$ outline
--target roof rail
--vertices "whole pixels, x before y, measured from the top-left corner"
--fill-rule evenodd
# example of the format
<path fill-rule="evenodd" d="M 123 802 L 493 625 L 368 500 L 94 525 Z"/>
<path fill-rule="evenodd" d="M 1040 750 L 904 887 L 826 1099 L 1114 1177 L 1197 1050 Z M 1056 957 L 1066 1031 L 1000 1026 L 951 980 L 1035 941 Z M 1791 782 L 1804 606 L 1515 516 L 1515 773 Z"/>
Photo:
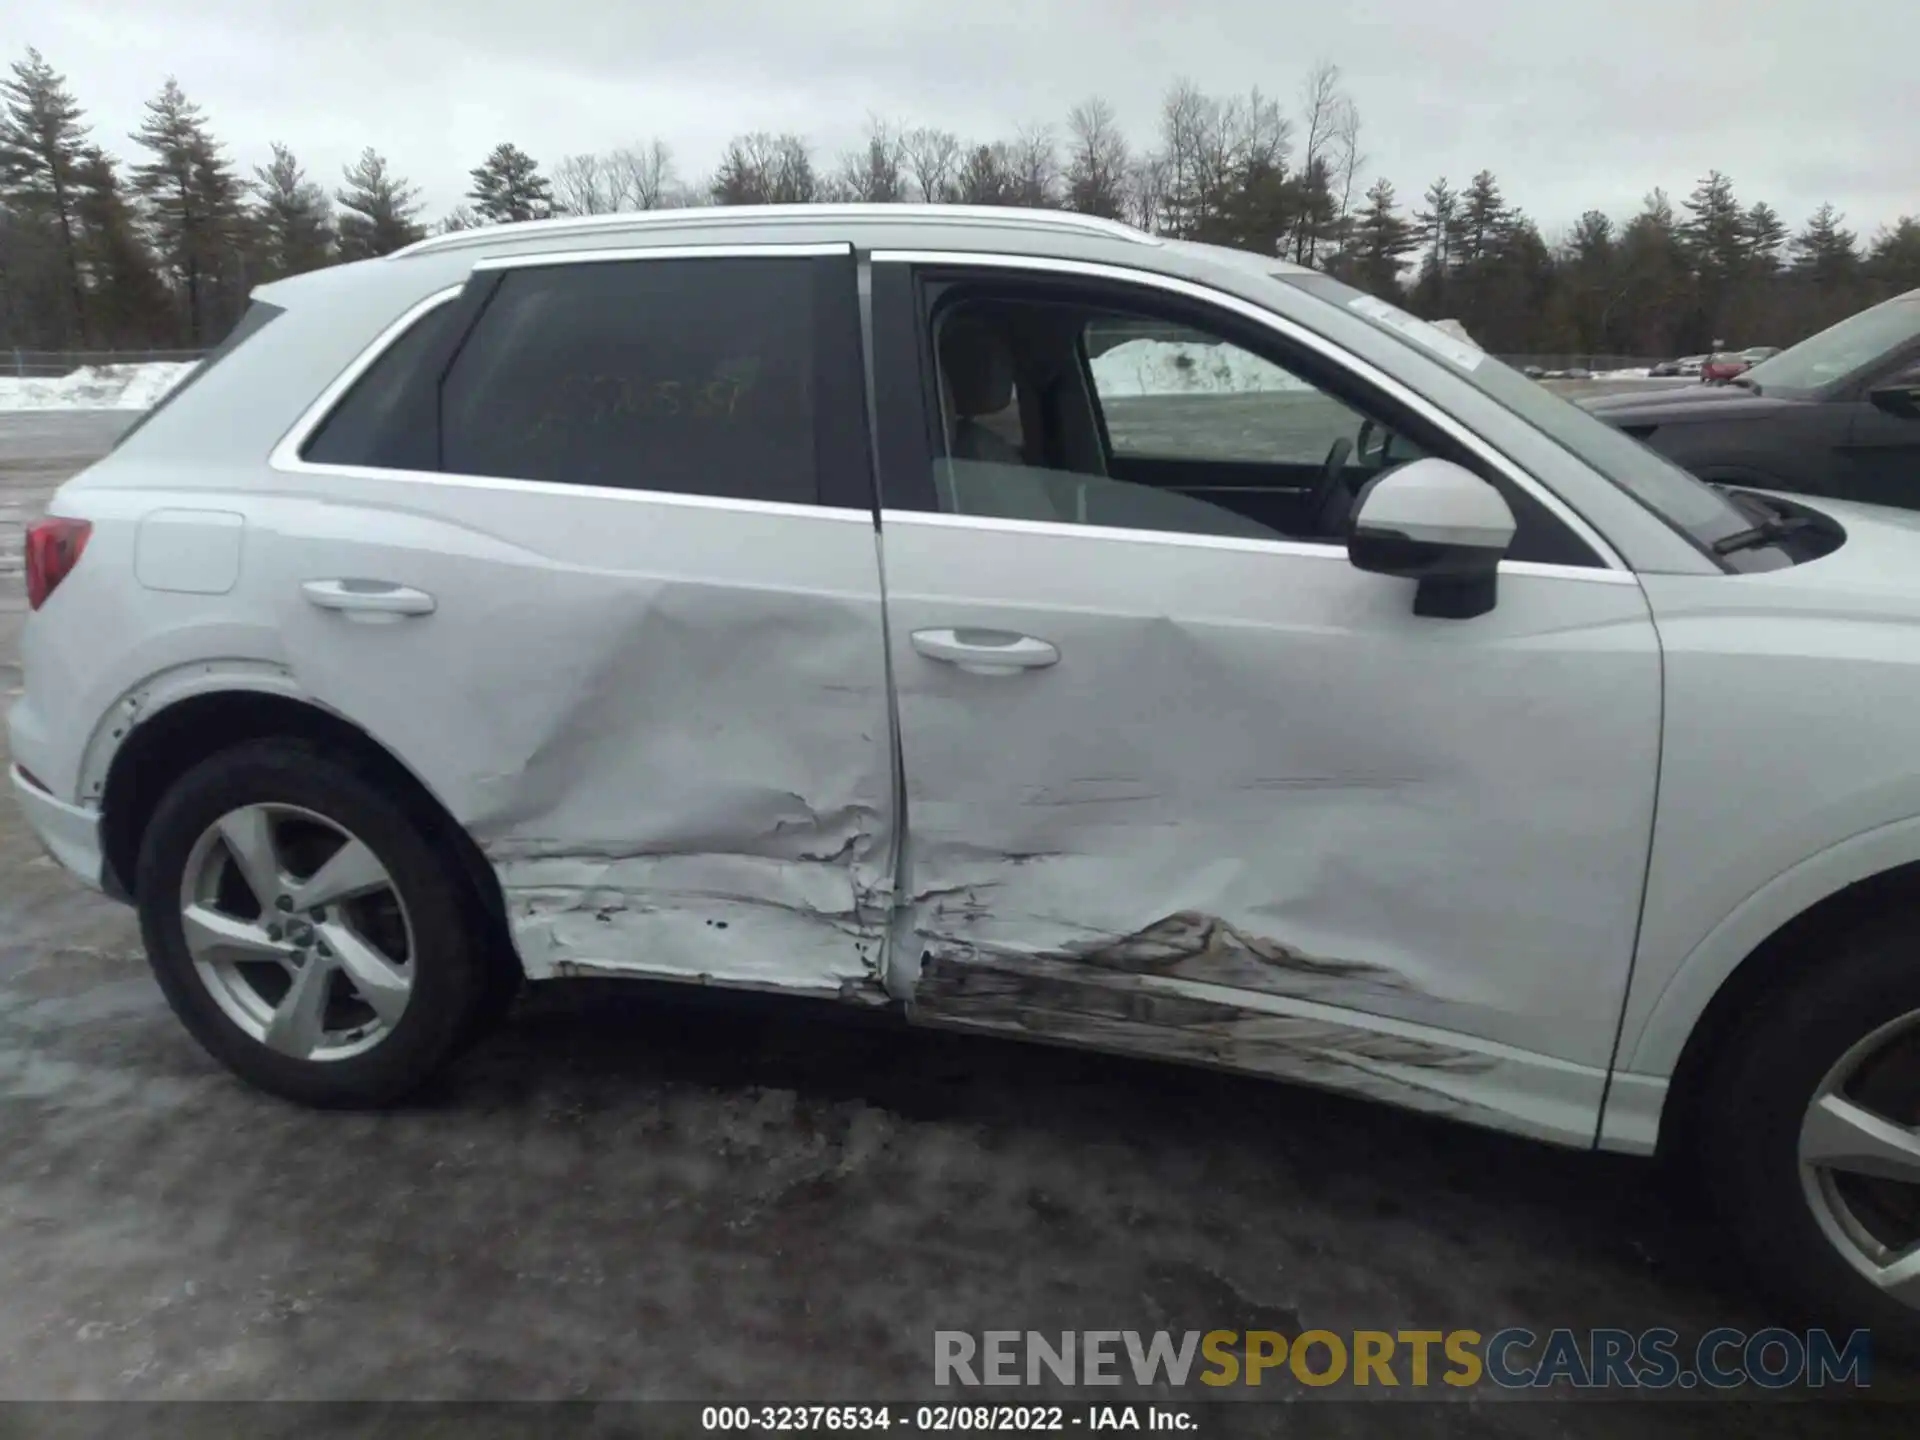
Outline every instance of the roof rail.
<path fill-rule="evenodd" d="M 974 205 L 833 203 L 819 204 L 720 206 L 629 212 L 508 223 L 430 236 L 389 254 L 388 259 L 546 237 L 564 238 L 599 232 L 622 233 L 641 231 L 759 225 L 775 222 L 934 223 L 1090 233 L 1152 246 L 1162 243 L 1157 237 L 1118 221 L 1077 212 Z"/>

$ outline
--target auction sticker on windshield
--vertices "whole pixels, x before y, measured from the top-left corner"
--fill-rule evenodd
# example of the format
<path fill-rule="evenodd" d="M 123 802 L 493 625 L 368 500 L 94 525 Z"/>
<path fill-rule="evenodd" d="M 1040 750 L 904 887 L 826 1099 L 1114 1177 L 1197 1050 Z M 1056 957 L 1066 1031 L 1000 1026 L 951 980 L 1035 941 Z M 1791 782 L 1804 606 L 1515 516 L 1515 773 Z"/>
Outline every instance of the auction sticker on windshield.
<path fill-rule="evenodd" d="M 1350 308 L 1372 320 L 1389 327 L 1469 371 L 1475 370 L 1484 358 L 1484 351 L 1451 336 L 1436 326 L 1375 297 L 1362 295 L 1348 302 Z"/>

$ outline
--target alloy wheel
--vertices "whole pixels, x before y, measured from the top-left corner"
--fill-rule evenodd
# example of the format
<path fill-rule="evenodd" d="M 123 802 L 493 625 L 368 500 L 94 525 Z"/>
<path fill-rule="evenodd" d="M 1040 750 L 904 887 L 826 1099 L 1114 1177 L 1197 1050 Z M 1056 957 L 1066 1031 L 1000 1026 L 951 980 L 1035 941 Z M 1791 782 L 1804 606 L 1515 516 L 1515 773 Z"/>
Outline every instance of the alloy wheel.
<path fill-rule="evenodd" d="M 1907 1306 L 1920 1309 L 1920 1010 L 1883 1025 L 1850 1048 L 1823 1078 L 1803 1118 L 1798 1145 L 1804 1192 L 1820 1228 L 1850 1266 L 1878 1288 Z"/>
<path fill-rule="evenodd" d="M 252 1039 L 289 1058 L 330 1063 L 367 1052 L 390 1034 L 405 1012 L 413 987 L 414 932 L 406 907 L 385 867 L 367 845 L 340 824 L 310 810 L 288 805 L 253 804 L 230 811 L 205 830 L 190 852 L 182 880 L 181 921 L 186 945 L 202 984 L 227 1017 Z"/>

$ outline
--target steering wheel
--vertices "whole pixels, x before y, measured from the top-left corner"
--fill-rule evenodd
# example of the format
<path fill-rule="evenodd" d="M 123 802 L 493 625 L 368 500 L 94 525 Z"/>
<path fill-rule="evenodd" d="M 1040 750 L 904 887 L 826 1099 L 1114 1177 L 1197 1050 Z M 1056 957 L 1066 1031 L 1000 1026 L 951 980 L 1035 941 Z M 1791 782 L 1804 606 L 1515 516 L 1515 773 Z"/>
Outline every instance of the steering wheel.
<path fill-rule="evenodd" d="M 1308 533 L 1316 536 L 1332 532 L 1337 502 L 1344 488 L 1346 462 L 1354 449 L 1354 443 L 1343 437 L 1332 444 L 1308 497 L 1307 518 L 1310 528 Z"/>

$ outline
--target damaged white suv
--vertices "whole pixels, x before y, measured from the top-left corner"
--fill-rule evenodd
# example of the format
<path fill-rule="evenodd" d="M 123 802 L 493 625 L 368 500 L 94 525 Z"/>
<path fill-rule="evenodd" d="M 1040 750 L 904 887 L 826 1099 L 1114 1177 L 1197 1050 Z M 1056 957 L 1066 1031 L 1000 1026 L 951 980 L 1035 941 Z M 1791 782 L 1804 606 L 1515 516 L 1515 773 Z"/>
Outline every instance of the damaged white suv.
<path fill-rule="evenodd" d="M 49 848 L 84 879 L 137 902 L 155 973 L 182 1021 L 212 1053 L 261 1087 L 319 1105 L 385 1102 L 418 1083 L 505 1009 L 523 976 L 636 975 L 903 1007 L 909 1018 L 1267 1072 L 1572 1145 L 1695 1153 L 1764 1267 L 1844 1322 L 1905 1325 L 1920 1305 L 1920 515 L 1714 490 L 1457 339 L 1311 271 L 1063 214 L 834 206 L 602 217 L 468 231 L 262 288 L 234 337 L 108 457 L 65 485 L 32 535 L 24 697 L 10 713 L 14 790 Z"/>

